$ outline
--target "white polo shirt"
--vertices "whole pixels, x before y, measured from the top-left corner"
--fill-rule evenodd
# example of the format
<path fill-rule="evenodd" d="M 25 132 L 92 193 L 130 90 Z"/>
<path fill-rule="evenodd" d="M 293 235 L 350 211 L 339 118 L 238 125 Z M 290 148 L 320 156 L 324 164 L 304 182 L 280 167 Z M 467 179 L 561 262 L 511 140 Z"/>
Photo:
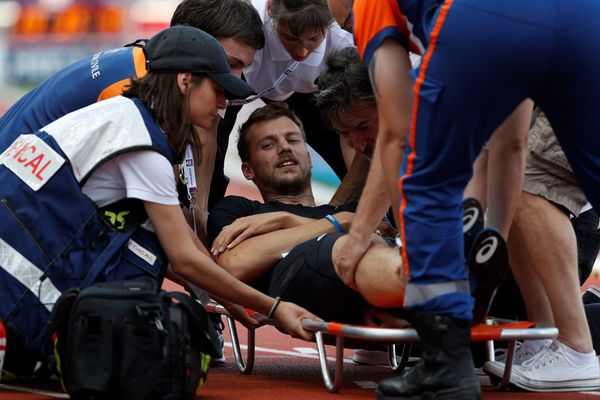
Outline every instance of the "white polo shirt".
<path fill-rule="evenodd" d="M 262 96 L 272 100 L 284 100 L 295 92 L 306 93 L 312 93 L 318 89 L 314 81 L 326 67 L 326 58 L 331 51 L 354 45 L 352 34 L 340 28 L 334 21 L 325 32 L 325 38 L 319 47 L 312 52 L 305 61 L 299 62 L 294 61 L 279 39 L 274 28 L 272 21 L 267 12 L 267 0 L 251 0 L 252 4 L 260 14 L 264 25 L 265 47 L 256 53 L 251 65 L 244 70 L 244 75 L 248 83 L 255 88 L 257 93 L 273 88 Z"/>

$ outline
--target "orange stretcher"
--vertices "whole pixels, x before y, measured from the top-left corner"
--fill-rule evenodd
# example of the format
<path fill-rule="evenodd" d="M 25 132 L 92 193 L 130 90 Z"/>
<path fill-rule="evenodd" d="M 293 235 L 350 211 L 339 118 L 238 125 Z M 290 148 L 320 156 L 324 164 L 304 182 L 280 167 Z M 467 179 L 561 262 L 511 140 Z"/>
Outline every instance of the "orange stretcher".
<path fill-rule="evenodd" d="M 411 344 L 419 341 L 418 333 L 412 328 L 384 328 L 352 325 L 316 320 L 302 320 L 304 329 L 315 332 L 315 339 L 317 347 L 319 362 L 324 384 L 329 392 L 337 392 L 341 386 L 343 378 L 343 352 L 346 339 L 370 343 L 374 345 L 388 345 L 389 364 L 392 369 L 399 372 L 405 368 L 409 359 Z M 474 326 L 471 331 L 471 341 L 485 341 L 487 360 L 494 361 L 494 341 L 502 340 L 509 342 L 506 354 L 506 366 L 502 379 L 498 381 L 491 380 L 498 389 L 506 388 L 509 384 L 516 344 L 516 340 L 539 339 L 552 339 L 558 336 L 558 328 L 538 326 L 534 322 L 524 321 L 518 322 L 492 318 L 488 318 L 485 324 Z M 248 329 L 246 361 L 243 358 L 238 337 L 235 321 L 222 305 L 212 302 L 204 304 L 207 311 L 223 315 L 227 318 L 227 323 L 230 333 L 235 361 L 238 368 L 243 374 L 249 374 L 253 370 L 255 355 L 255 329 Z M 333 380 L 328 368 L 324 334 L 335 339 L 334 375 Z M 266 324 L 275 325 L 273 321 L 258 313 L 251 310 L 247 310 L 250 316 Z M 400 363 L 396 356 L 401 345 Z"/>

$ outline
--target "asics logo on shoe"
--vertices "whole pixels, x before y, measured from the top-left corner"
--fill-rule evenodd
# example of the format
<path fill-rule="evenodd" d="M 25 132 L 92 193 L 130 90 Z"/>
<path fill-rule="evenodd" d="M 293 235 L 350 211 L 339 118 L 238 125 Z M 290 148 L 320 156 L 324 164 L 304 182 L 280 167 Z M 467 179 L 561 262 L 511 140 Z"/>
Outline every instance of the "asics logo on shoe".
<path fill-rule="evenodd" d="M 499 242 L 498 238 L 493 236 L 485 239 L 481 242 L 481 247 L 478 251 L 475 257 L 475 261 L 479 264 L 483 264 L 489 261 L 494 254 L 498 246 Z"/>
<path fill-rule="evenodd" d="M 474 225 L 477 221 L 478 220 L 480 211 L 477 207 L 471 207 L 464 210 L 463 211 L 463 234 L 469 231 Z"/>

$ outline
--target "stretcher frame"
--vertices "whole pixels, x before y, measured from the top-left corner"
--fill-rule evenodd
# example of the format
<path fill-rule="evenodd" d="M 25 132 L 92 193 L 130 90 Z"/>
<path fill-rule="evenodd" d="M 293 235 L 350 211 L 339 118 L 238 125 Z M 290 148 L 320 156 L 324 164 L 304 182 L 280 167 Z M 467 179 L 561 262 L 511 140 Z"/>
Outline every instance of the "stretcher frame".
<path fill-rule="evenodd" d="M 389 366 L 396 372 L 401 372 L 407 365 L 412 344 L 419 342 L 419 336 L 414 328 L 386 328 L 351 325 L 325 321 L 304 319 L 301 323 L 305 329 L 314 332 L 323 382 L 328 391 L 337 392 L 342 385 L 344 360 L 343 355 L 345 338 L 363 340 L 375 343 L 379 345 L 387 345 Z M 494 341 L 500 340 L 509 342 L 506 354 L 504 374 L 500 380 L 492 379 L 492 383 L 496 389 L 504 389 L 509 386 L 517 340 L 544 339 L 555 339 L 558 335 L 558 329 L 554 327 L 537 326 L 534 322 L 524 321 L 517 322 L 501 319 L 487 318 L 485 324 L 478 325 L 471 328 L 471 341 L 486 341 L 486 356 L 488 361 L 494 361 Z M 251 374 L 254 365 L 255 355 L 255 329 L 248 329 L 247 338 L 247 355 L 244 361 L 234 319 L 222 305 L 212 302 L 204 304 L 207 311 L 225 316 L 230 333 L 235 362 L 238 368 L 242 374 Z M 334 375 L 332 379 L 329 369 L 325 347 L 324 335 L 331 335 L 335 337 Z M 276 326 L 275 322 L 258 313 L 248 309 L 247 314 L 265 324 Z M 399 344 L 404 345 L 400 355 L 400 362 L 396 359 Z"/>

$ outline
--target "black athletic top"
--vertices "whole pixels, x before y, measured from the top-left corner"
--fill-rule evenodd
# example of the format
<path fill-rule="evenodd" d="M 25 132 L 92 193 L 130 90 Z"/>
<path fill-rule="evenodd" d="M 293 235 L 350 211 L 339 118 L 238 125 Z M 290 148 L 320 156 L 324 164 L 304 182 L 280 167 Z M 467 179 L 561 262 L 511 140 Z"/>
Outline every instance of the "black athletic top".
<path fill-rule="evenodd" d="M 232 223 L 238 218 L 252 215 L 272 212 L 283 211 L 303 217 L 318 219 L 323 218 L 329 214 L 333 214 L 344 211 L 354 212 L 356 209 L 356 202 L 346 204 L 339 207 L 335 207 L 328 205 L 324 205 L 312 207 L 308 206 L 285 204 L 275 201 L 264 203 L 238 196 L 227 196 L 217 202 L 215 206 L 209 214 L 207 230 L 209 239 L 211 243 L 218 235 L 222 228 Z"/>

